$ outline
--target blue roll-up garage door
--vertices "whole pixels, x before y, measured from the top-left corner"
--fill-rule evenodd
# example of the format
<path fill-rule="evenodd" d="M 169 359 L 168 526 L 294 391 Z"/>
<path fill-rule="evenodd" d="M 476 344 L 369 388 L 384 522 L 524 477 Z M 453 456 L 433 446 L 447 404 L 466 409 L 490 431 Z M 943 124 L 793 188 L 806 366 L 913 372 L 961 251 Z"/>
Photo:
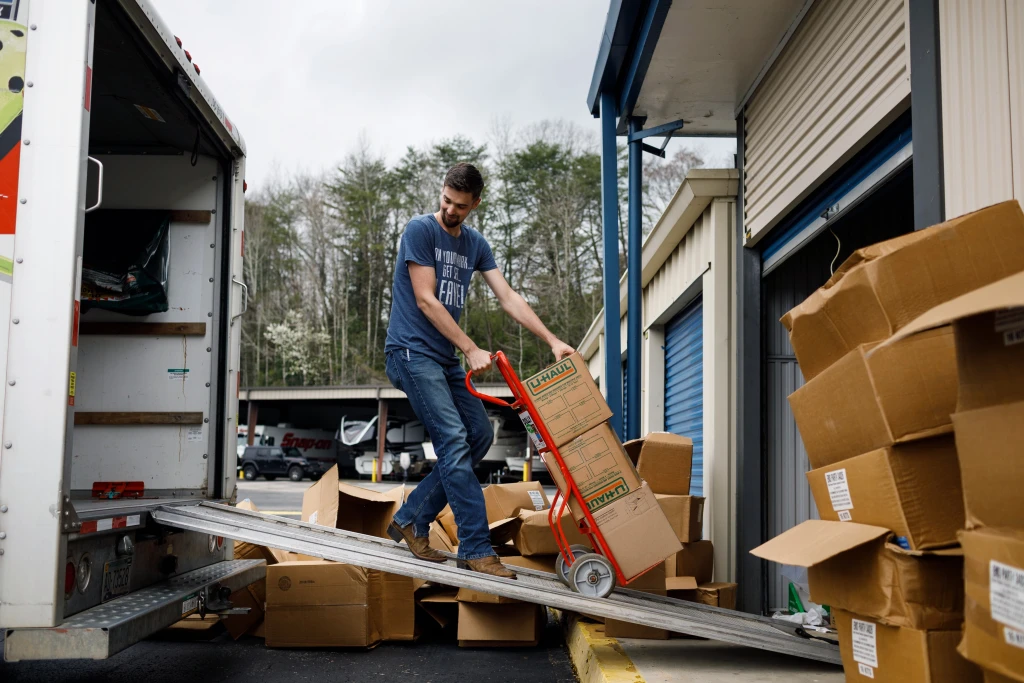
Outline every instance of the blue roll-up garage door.
<path fill-rule="evenodd" d="M 688 437 L 693 440 L 693 454 L 690 495 L 703 496 L 703 320 L 702 298 L 699 294 L 696 299 L 667 324 L 665 331 L 665 431 Z"/>

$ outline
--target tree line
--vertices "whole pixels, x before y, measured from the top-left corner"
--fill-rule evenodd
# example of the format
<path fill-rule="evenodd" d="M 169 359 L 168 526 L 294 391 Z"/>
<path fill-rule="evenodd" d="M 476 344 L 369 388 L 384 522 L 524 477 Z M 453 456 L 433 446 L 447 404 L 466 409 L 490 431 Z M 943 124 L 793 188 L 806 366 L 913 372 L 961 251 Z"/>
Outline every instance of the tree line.
<path fill-rule="evenodd" d="M 553 332 L 572 345 L 579 343 L 602 306 L 602 271 L 600 157 L 595 138 L 564 122 L 547 122 L 518 130 L 499 123 L 485 143 L 457 136 L 422 147 L 409 147 L 397 163 L 390 163 L 363 138 L 333 171 L 283 174 L 246 199 L 244 273 L 251 300 L 242 328 L 242 383 L 248 386 L 386 384 L 383 350 L 390 308 L 393 271 L 401 233 L 411 217 L 436 211 L 445 170 L 463 160 L 474 164 L 482 170 L 486 184 L 481 204 L 466 221 L 488 238 L 500 269 L 510 284 L 526 298 Z M 473 278 L 459 325 L 485 350 L 504 350 L 522 377 L 552 362 L 549 349 L 505 315 L 480 277 Z M 700 154 L 683 147 L 666 161 L 645 157 L 644 229 L 647 234 L 690 169 L 704 164 Z M 625 151 L 619 150 L 619 273 L 626 264 Z"/>

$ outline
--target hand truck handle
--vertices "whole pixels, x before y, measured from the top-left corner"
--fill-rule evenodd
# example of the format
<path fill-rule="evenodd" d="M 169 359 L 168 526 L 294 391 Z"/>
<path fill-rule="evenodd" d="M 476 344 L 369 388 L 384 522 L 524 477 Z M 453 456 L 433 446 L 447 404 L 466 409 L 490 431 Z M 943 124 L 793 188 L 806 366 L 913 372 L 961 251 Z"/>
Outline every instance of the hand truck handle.
<path fill-rule="evenodd" d="M 483 401 L 488 402 L 503 407 L 512 407 L 512 404 L 499 398 L 482 393 L 477 391 L 471 382 L 472 370 L 467 372 L 465 379 L 465 384 L 468 391 L 474 396 Z M 491 356 L 492 361 L 498 357 L 498 353 L 496 353 Z"/>

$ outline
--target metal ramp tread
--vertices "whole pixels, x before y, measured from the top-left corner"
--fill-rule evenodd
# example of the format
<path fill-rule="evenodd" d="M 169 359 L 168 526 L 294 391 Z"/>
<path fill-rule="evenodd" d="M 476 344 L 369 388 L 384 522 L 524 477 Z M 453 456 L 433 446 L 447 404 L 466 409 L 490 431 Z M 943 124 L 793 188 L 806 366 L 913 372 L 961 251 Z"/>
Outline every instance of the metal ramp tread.
<path fill-rule="evenodd" d="M 200 599 L 207 600 L 207 590 L 213 587 L 227 588 L 232 592 L 265 577 L 265 563 L 261 560 L 228 560 L 191 571 L 128 594 L 74 615 L 55 628 L 28 628 L 7 630 L 5 634 L 5 660 L 10 661 L 54 659 L 105 659 L 198 610 Z"/>
<path fill-rule="evenodd" d="M 551 574 L 517 568 L 519 580 L 501 579 L 458 568 L 453 559 L 444 565 L 420 560 L 394 541 L 202 501 L 198 505 L 165 507 L 152 511 L 154 519 L 167 525 L 393 573 L 456 587 L 464 587 L 560 609 L 580 612 L 815 660 L 841 664 L 839 649 L 835 644 L 800 635 L 794 625 L 762 617 L 620 588 L 606 598 L 589 598 L 572 591 Z"/>

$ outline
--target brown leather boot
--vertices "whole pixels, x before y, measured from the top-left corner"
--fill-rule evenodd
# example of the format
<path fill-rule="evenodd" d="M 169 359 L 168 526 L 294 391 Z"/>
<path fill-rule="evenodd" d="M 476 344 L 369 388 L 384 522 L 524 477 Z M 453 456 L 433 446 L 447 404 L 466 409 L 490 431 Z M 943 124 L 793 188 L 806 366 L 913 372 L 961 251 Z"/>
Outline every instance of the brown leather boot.
<path fill-rule="evenodd" d="M 468 560 L 458 560 L 457 565 L 461 568 L 467 568 L 473 571 L 497 577 L 512 579 L 517 579 L 517 575 L 514 572 L 503 565 L 497 556 L 494 555 L 481 558 Z"/>
<path fill-rule="evenodd" d="M 400 543 L 404 540 L 410 550 L 417 558 L 433 562 L 445 562 L 448 558 L 444 554 L 437 550 L 430 547 L 428 538 L 416 537 L 414 533 L 414 525 L 411 524 L 404 528 L 400 527 L 393 520 L 387 530 L 388 534 L 396 543 Z"/>

